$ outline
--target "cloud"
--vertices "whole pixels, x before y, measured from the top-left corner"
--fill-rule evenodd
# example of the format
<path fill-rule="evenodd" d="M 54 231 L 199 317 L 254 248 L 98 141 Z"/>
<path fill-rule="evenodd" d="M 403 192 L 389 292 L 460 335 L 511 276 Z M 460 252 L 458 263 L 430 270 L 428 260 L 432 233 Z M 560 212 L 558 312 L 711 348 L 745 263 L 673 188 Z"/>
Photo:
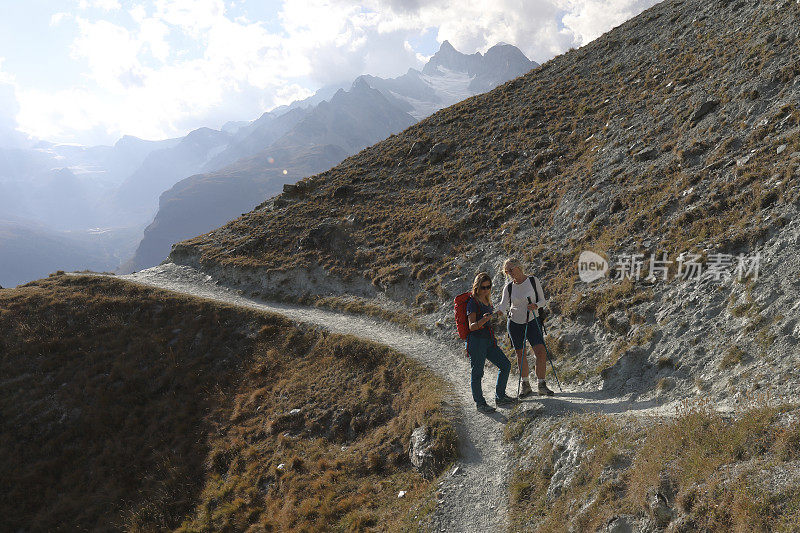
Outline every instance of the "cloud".
<path fill-rule="evenodd" d="M 79 34 L 72 44 L 71 57 L 86 64 L 85 85 L 56 91 L 27 90 L 20 100 L 21 108 L 18 118 L 25 130 L 42 138 L 89 143 L 110 143 L 124 133 L 147 138 L 161 138 L 185 134 L 187 130 L 203 126 L 218 126 L 230 120 L 253 119 L 269 108 L 309 96 L 313 92 L 291 79 L 307 75 L 309 68 L 304 57 L 286 48 L 283 39 L 267 32 L 261 24 L 231 21 L 226 15 L 222 4 L 214 1 L 196 2 L 160 1 L 151 9 L 136 7 L 131 10 L 132 25 L 127 27 L 104 20 L 92 20 L 81 15 L 74 18 Z M 178 48 L 174 42 L 190 43 L 193 47 Z"/>
<path fill-rule="evenodd" d="M 79 9 L 84 10 L 90 8 L 95 8 L 100 9 L 104 11 L 112 11 L 121 9 L 121 3 L 117 0 L 80 0 L 78 4 Z"/>
<path fill-rule="evenodd" d="M 8 73 L 3 70 L 3 64 L 6 58 L 0 57 L 0 147 L 7 148 L 13 148 L 22 146 L 26 141 L 26 137 L 17 130 L 17 122 L 15 117 L 19 110 L 16 92 L 16 84 L 14 76 Z"/>
<path fill-rule="evenodd" d="M 50 22 L 62 31 L 71 26 L 77 32 L 69 52 L 73 60 L 84 67 L 83 84 L 54 91 L 33 87 L 17 88 L 19 111 L 16 118 L 22 130 L 50 140 L 111 143 L 123 133 L 153 139 L 185 134 L 188 129 L 204 126 L 219 127 L 224 121 L 253 119 L 268 109 L 310 95 L 317 86 L 348 81 L 363 73 L 386 77 L 400 75 L 410 67 L 421 68 L 431 51 L 413 47 L 426 32 L 433 32 L 438 42 L 447 40 L 464 53 L 483 52 L 500 41 L 517 45 L 528 57 L 541 63 L 573 47 L 580 46 L 653 4 L 656 0 L 476 0 L 456 5 L 448 0 L 284 0 L 274 20 L 258 21 L 234 11 L 248 3 L 227 4 L 222 0 L 143 0 L 138 4 L 121 6 L 117 0 L 80 0 L 81 12 L 52 14 Z"/>
<path fill-rule="evenodd" d="M 563 19 L 565 27 L 574 34 L 581 45 L 590 42 L 611 29 L 659 2 L 661 0 L 562 0 L 561 4 L 567 12 Z"/>

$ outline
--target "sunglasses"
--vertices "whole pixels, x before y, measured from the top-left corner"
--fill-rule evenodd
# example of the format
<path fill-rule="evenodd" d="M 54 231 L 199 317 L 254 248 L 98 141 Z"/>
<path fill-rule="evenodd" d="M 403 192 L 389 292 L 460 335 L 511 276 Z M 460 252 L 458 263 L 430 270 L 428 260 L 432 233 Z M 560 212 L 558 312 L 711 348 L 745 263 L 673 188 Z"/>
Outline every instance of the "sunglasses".
<path fill-rule="evenodd" d="M 491 284 L 487 285 L 481 285 L 480 288 L 485 290 L 490 289 L 491 289 Z"/>

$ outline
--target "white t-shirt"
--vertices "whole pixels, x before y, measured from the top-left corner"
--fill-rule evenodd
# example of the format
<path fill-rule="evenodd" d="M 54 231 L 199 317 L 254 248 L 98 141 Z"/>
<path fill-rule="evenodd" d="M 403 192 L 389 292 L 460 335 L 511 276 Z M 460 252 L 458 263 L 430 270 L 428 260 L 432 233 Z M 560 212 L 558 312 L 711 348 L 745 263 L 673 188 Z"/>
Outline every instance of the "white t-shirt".
<path fill-rule="evenodd" d="M 529 276 L 522 283 L 517 284 L 512 281 L 513 286 L 511 290 L 511 300 L 509 301 L 508 282 L 503 287 L 502 299 L 496 308 L 507 314 L 510 306 L 511 312 L 511 320 L 518 324 L 526 324 L 528 298 L 539 307 L 547 306 L 547 300 L 545 299 L 541 282 L 537 277 L 532 276 L 538 287 L 538 295 L 531 284 Z M 530 320 L 534 319 L 531 312 Z"/>

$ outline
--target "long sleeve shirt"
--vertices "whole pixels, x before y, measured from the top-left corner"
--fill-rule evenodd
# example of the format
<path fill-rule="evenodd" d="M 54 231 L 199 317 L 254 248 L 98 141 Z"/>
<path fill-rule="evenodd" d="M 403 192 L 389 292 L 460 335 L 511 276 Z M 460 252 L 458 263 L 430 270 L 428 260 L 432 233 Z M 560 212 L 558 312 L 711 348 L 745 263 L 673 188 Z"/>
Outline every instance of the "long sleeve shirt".
<path fill-rule="evenodd" d="M 513 286 L 511 292 L 511 298 L 509 299 L 508 283 L 503 286 L 502 298 L 497 308 L 505 313 L 511 310 L 511 320 L 518 324 L 525 324 L 526 322 L 528 299 L 539 307 L 546 306 L 548 302 L 545 298 L 541 282 L 536 276 L 532 276 L 537 285 L 538 291 L 535 291 L 528 276 L 522 283 L 517 284 L 512 281 L 510 282 Z M 533 319 L 532 313 L 530 318 Z"/>

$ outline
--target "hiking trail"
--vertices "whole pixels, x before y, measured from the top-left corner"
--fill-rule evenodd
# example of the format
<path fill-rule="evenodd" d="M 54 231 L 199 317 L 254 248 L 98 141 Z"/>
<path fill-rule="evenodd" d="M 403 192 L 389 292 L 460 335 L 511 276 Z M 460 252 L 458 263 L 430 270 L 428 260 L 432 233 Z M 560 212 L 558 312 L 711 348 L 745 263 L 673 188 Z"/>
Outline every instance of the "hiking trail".
<path fill-rule="evenodd" d="M 508 525 L 508 486 L 509 460 L 503 438 L 503 428 L 514 405 L 487 415 L 476 411 L 470 390 L 470 367 L 464 352 L 427 335 L 406 331 L 388 323 L 367 317 L 296 305 L 267 302 L 241 295 L 240 291 L 223 286 L 210 276 L 191 267 L 168 263 L 132 274 L 116 277 L 132 282 L 248 308 L 279 314 L 292 320 L 324 328 L 334 333 L 351 335 L 385 345 L 423 364 L 445 380 L 449 387 L 447 398 L 458 410 L 459 457 L 455 467 L 441 475 L 436 506 L 431 519 L 431 530 L 443 532 L 505 530 Z M 581 391 L 567 390 L 561 395 L 551 380 L 550 386 L 557 391 L 554 397 L 531 396 L 519 402 L 519 409 L 538 410 L 537 416 L 560 416 L 580 412 L 624 413 L 659 415 L 669 414 L 671 407 L 650 402 L 636 402 L 634 396 L 616 397 L 605 391 Z M 484 396 L 493 405 L 496 368 L 488 365 L 483 378 Z M 512 397 L 516 394 L 517 377 L 512 373 L 506 389 Z"/>

